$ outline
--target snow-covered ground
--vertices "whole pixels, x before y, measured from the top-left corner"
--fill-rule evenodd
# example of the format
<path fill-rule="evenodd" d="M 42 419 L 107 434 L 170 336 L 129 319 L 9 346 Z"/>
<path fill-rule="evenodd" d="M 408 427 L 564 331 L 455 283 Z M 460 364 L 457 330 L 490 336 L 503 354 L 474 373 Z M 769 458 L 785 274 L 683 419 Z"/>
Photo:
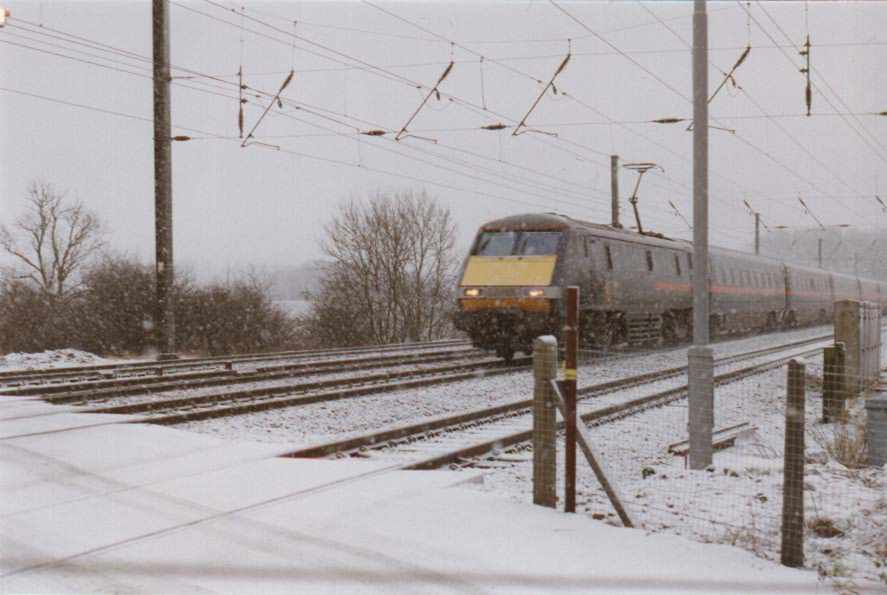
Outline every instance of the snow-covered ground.
<path fill-rule="evenodd" d="M 669 593 L 831 592 L 814 574 L 781 567 L 736 548 L 706 545 L 682 538 L 614 528 L 583 515 L 568 515 L 467 488 L 459 482 L 477 479 L 477 472 L 402 472 L 368 461 L 323 461 L 274 458 L 275 446 L 229 441 L 164 427 L 123 424 L 23 436 L 0 442 L 0 473 L 4 496 L 0 501 L 0 593 L 112 592 L 178 593 L 209 592 L 294 593 L 498 593 L 502 592 Z M 52 406 L 38 401 L 0 402 L 0 419 L 12 434 L 28 413 L 30 425 Z M 71 425 L 84 414 L 63 414 Z"/>
<path fill-rule="evenodd" d="M 113 360 L 100 357 L 91 353 L 74 349 L 59 349 L 57 350 L 49 350 L 38 353 L 10 353 L 0 358 L 0 372 L 46 368 L 60 368 L 102 364 L 121 363 L 121 360 Z"/>

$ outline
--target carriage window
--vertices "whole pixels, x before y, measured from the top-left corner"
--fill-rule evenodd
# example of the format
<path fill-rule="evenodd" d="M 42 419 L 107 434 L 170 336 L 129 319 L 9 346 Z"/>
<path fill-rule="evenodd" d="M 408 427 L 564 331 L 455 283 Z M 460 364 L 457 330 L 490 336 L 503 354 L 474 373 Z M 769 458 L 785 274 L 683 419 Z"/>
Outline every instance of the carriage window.
<path fill-rule="evenodd" d="M 675 265 L 676 275 L 680 277 L 682 274 L 680 263 L 680 260 L 678 254 L 674 254 L 674 263 Z"/>
<path fill-rule="evenodd" d="M 691 253 L 687 253 L 688 268 L 689 270 L 693 270 L 693 260 L 692 255 Z"/>
<path fill-rule="evenodd" d="M 583 241 L 584 253 L 585 257 L 588 258 L 590 254 L 589 251 L 589 240 L 585 237 Z"/>
<path fill-rule="evenodd" d="M 607 267 L 607 269 L 611 271 L 614 270 L 614 263 L 610 246 L 605 244 L 605 252 Z"/>
<path fill-rule="evenodd" d="M 653 259 L 652 254 L 650 250 L 646 250 L 645 252 L 648 271 L 652 272 L 654 268 L 653 263 Z"/>

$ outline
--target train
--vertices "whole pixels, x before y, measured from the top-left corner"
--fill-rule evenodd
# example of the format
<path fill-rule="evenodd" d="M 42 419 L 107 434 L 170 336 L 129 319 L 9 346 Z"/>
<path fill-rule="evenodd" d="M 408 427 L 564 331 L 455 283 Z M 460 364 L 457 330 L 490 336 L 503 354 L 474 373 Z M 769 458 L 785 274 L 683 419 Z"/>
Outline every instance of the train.
<path fill-rule="evenodd" d="M 530 213 L 490 221 L 480 227 L 462 267 L 453 324 L 468 335 L 476 347 L 493 351 L 509 362 L 518 350 L 531 354 L 533 338 L 548 334 L 559 337 L 563 326 L 565 287 L 580 287 L 580 340 L 585 348 L 608 349 L 624 346 L 678 344 L 692 338 L 692 280 L 694 268 L 692 243 L 648 232 L 641 233 L 614 226 L 589 222 L 554 213 Z M 834 301 L 848 299 L 875 302 L 887 314 L 887 283 L 712 246 L 709 251 L 710 332 L 712 337 L 830 323 Z"/>

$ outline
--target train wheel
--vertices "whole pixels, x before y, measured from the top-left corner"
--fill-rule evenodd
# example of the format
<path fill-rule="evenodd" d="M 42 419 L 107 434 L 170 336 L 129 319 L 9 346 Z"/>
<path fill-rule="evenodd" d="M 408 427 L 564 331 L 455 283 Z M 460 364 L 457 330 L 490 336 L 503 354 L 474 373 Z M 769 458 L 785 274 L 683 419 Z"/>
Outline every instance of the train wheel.
<path fill-rule="evenodd" d="M 497 357 L 501 357 L 506 363 L 511 363 L 514 358 L 515 351 L 509 339 L 504 339 L 499 345 L 496 350 Z"/>
<path fill-rule="evenodd" d="M 685 324 L 681 316 L 673 312 L 668 312 L 663 317 L 662 333 L 663 341 L 667 344 L 678 344 L 687 341 L 690 333 L 690 329 L 689 324 Z"/>

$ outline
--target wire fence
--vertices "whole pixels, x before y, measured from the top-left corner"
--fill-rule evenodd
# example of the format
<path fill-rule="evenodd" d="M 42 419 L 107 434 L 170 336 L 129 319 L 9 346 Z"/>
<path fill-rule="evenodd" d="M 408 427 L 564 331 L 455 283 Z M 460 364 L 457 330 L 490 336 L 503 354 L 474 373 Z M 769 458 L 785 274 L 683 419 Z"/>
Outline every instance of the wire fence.
<path fill-rule="evenodd" d="M 686 377 L 661 381 L 658 386 L 647 385 L 641 392 L 665 395 L 648 403 L 642 411 L 618 409 L 617 402 L 626 402 L 626 392 L 579 401 L 577 413 L 585 417 L 592 446 L 606 466 L 635 525 L 649 531 L 681 535 L 699 541 L 737 546 L 768 559 L 811 569 L 846 588 L 887 586 L 887 465 L 887 425 L 887 399 L 878 378 L 887 361 L 881 356 L 865 370 L 869 378 L 860 379 L 861 368 L 835 367 L 833 355 L 818 353 L 797 359 L 793 387 L 800 400 L 789 405 L 789 365 L 772 365 L 768 371 L 715 385 L 713 464 L 699 472 L 688 468 L 687 402 L 680 390 L 668 397 L 668 388 L 686 383 Z M 578 472 L 577 511 L 616 525 L 622 525 L 612 504 L 592 472 L 580 457 Z M 557 481 L 559 495 L 564 481 L 563 449 L 558 447 Z M 785 531 L 794 523 L 798 527 L 796 544 Z M 731 367 L 715 365 L 716 378 Z M 595 414 L 610 407 L 610 415 Z M 798 550 L 792 564 L 791 548 Z"/>

